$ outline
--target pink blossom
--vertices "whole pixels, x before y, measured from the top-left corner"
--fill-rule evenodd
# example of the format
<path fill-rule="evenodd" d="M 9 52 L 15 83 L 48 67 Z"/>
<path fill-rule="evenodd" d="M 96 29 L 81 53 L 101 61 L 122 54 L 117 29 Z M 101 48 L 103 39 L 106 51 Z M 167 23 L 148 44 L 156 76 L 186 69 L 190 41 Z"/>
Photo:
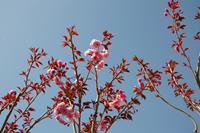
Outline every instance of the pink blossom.
<path fill-rule="evenodd" d="M 48 69 L 47 72 L 47 73 L 51 78 L 55 73 L 56 72 L 55 69 Z"/>
<path fill-rule="evenodd" d="M 71 113 L 67 113 L 65 114 L 67 119 L 69 120 L 73 120 L 73 114 Z"/>
<path fill-rule="evenodd" d="M 53 78 L 54 83 L 58 85 L 62 85 L 63 83 L 60 79 L 60 78 L 56 76 L 56 77 Z"/>
<path fill-rule="evenodd" d="M 103 59 L 108 58 L 109 54 L 107 49 L 106 51 L 104 48 L 102 55 L 102 57 L 105 58 Z"/>
<path fill-rule="evenodd" d="M 79 111 L 73 111 L 72 107 L 67 107 L 66 112 L 66 114 L 65 114 L 68 119 L 72 121 L 73 120 L 78 118 L 80 114 L 79 115 Z"/>
<path fill-rule="evenodd" d="M 108 104 L 110 105 L 108 106 L 116 108 L 119 107 L 120 103 L 120 100 L 118 99 L 116 99 Z"/>
<path fill-rule="evenodd" d="M 54 114 L 56 115 L 56 118 L 60 123 L 65 124 L 67 123 L 60 117 L 62 116 L 66 116 L 67 119 L 71 121 L 78 118 L 80 116 L 79 111 L 73 111 L 73 108 L 71 106 L 67 107 L 66 106 L 64 102 L 62 102 L 58 104 L 57 105 L 54 110 Z"/>
<path fill-rule="evenodd" d="M 116 99 L 119 99 L 121 101 L 125 101 L 126 97 L 125 93 L 124 95 L 124 90 L 123 92 L 120 88 L 117 92 L 116 97 Z"/>
<path fill-rule="evenodd" d="M 56 117 L 56 121 L 57 119 L 61 124 L 66 125 L 68 123 L 60 116 L 62 115 L 56 115 L 55 119 Z"/>
<path fill-rule="evenodd" d="M 95 50 L 91 57 L 92 60 L 95 61 L 99 61 L 103 59 L 103 57 L 101 53 L 99 52 L 101 51 Z"/>
<path fill-rule="evenodd" d="M 62 67 L 63 65 L 63 64 L 62 60 L 57 60 L 56 62 L 58 66 L 58 67 Z"/>
<path fill-rule="evenodd" d="M 99 71 L 104 67 L 104 60 L 102 60 L 94 67 Z"/>
<path fill-rule="evenodd" d="M 80 115 L 79 111 L 74 111 L 73 114 L 73 119 L 76 119 L 80 117 Z"/>
<path fill-rule="evenodd" d="M 70 106 L 66 108 L 66 112 L 69 113 L 73 113 L 73 110 L 71 106 Z"/>
<path fill-rule="evenodd" d="M 58 104 L 57 105 L 54 110 L 54 114 L 56 115 L 60 114 L 64 115 L 65 114 L 67 110 L 66 111 L 66 106 L 64 102 L 62 102 Z"/>
<path fill-rule="evenodd" d="M 102 43 L 101 41 L 94 39 L 92 39 L 91 43 L 90 41 L 90 46 L 93 48 L 100 48 Z"/>
<path fill-rule="evenodd" d="M 109 104 L 110 107 L 118 108 L 119 107 L 121 102 L 125 102 L 126 100 L 126 96 L 122 90 L 120 88 L 115 95 L 115 99 L 111 102 Z"/>
<path fill-rule="evenodd" d="M 89 50 L 85 51 L 84 55 L 86 56 L 91 55 L 97 50 L 91 49 L 87 49 Z"/>

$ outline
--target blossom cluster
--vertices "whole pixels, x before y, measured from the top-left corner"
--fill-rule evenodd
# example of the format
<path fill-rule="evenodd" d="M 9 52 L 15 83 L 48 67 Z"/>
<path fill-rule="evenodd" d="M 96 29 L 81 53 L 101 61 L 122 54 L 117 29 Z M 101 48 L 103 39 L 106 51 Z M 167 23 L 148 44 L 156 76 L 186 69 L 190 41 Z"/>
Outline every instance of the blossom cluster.
<path fill-rule="evenodd" d="M 105 64 L 104 59 L 108 58 L 109 54 L 108 49 L 103 48 L 103 50 L 101 50 L 103 46 L 101 41 L 94 39 L 90 42 L 90 45 L 91 49 L 87 49 L 89 50 L 85 51 L 85 54 L 84 52 L 85 56 L 90 56 L 90 57 L 92 64 L 94 64 L 96 69 L 100 71 L 104 66 Z"/>
<path fill-rule="evenodd" d="M 79 111 L 73 111 L 73 108 L 71 106 L 67 107 L 66 108 L 66 104 L 63 102 L 62 102 L 58 104 L 57 105 L 54 109 L 54 114 L 56 115 L 55 117 L 61 124 L 66 125 L 68 124 L 67 121 L 62 118 L 62 116 L 64 116 L 68 119 L 67 120 L 73 121 L 79 117 Z"/>

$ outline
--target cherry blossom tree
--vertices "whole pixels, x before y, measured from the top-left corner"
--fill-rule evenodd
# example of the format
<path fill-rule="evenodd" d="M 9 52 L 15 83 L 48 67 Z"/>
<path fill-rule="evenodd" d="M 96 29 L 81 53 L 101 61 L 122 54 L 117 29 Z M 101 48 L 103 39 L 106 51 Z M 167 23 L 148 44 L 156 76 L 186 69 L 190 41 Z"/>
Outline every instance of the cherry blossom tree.
<path fill-rule="evenodd" d="M 189 86 L 187 82 L 184 81 L 184 76 L 176 69 L 177 65 L 181 65 L 181 63 L 173 59 L 171 59 L 165 63 L 163 70 L 159 70 L 151 68 L 149 63 L 145 62 L 142 58 L 135 56 L 131 59 L 138 64 L 137 85 L 132 85 L 130 96 L 127 96 L 123 88 L 117 88 L 117 84 L 123 84 L 126 79 L 124 74 L 130 72 L 130 69 L 136 69 L 129 67 L 130 63 L 124 58 L 120 59 L 120 63 L 114 66 L 109 68 L 109 73 L 112 78 L 103 84 L 100 84 L 99 76 L 104 68 L 108 66 L 106 60 L 111 53 L 110 53 L 109 49 L 112 43 L 113 34 L 108 31 L 104 31 L 102 34 L 102 39 L 92 39 L 88 46 L 89 48 L 84 52 L 79 51 L 75 42 L 74 41 L 74 37 L 79 36 L 75 26 L 67 28 L 67 34 L 63 36 L 63 48 L 65 48 L 72 53 L 71 54 L 70 61 L 64 61 L 51 57 L 46 65 L 41 61 L 42 57 L 46 59 L 47 54 L 44 49 L 34 48 L 30 48 L 30 58 L 27 60 L 28 68 L 21 72 L 20 74 L 24 79 L 24 85 L 11 90 L 0 98 L 0 116 L 3 112 L 6 114 L 4 119 L 0 125 L 0 133 L 29 133 L 33 127 L 41 123 L 44 119 L 52 118 L 67 128 L 69 126 L 73 126 L 73 133 L 96 133 L 100 131 L 107 133 L 112 126 L 119 120 L 132 120 L 134 115 L 138 112 L 139 105 L 146 99 L 146 92 L 151 93 L 170 107 L 182 113 L 189 118 L 194 126 L 194 133 L 198 133 L 198 124 L 193 116 L 196 112 L 199 117 L 200 113 L 200 99 L 193 98 L 194 94 L 198 95 L 200 88 L 200 80 L 199 76 L 200 70 L 200 57 L 198 58 L 198 62 L 195 69 L 192 65 L 191 59 L 188 53 L 189 48 L 184 46 L 184 41 L 186 34 L 184 31 L 185 26 L 183 22 L 184 18 L 183 13 L 180 6 L 180 2 L 175 0 L 169 0 L 168 6 L 165 10 L 164 15 L 172 20 L 172 23 L 167 28 L 175 35 L 176 39 L 172 41 L 172 46 L 178 55 L 185 60 L 182 66 L 187 68 L 186 70 L 190 71 L 194 81 L 196 82 L 196 89 Z M 57 87 L 56 95 L 52 99 L 52 104 L 47 106 L 46 111 L 41 113 L 41 115 L 37 118 L 33 117 L 32 113 L 37 111 L 33 104 L 41 94 L 46 94 L 44 93 L 55 84 Z M 159 88 L 162 82 L 167 82 L 170 88 L 173 88 L 174 92 L 174 96 L 182 98 L 191 113 L 186 110 L 180 108 L 173 103 L 169 101 L 160 93 Z M 44 73 L 39 75 L 37 82 L 29 77 L 31 73 L 44 68 Z M 95 91 L 95 98 L 91 100 L 86 100 L 89 89 Z M 200 20 L 200 7 L 198 7 L 194 20 Z M 193 39 L 199 41 L 200 39 L 200 32 L 196 32 Z M 95 88 L 90 88 L 87 83 L 92 80 Z M 167 81 L 163 81 L 162 78 L 163 73 L 168 76 Z M 80 73 L 82 69 L 86 72 L 86 74 Z M 89 112 L 88 117 L 83 113 Z M 81 67 L 83 65 L 86 67 Z"/>

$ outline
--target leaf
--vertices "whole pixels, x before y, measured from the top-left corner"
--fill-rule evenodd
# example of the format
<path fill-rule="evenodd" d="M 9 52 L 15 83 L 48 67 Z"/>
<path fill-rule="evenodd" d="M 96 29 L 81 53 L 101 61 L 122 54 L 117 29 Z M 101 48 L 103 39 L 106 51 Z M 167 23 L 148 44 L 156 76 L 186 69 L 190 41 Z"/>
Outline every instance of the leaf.
<path fill-rule="evenodd" d="M 30 106 L 29 111 L 35 111 L 35 109 L 31 107 Z"/>

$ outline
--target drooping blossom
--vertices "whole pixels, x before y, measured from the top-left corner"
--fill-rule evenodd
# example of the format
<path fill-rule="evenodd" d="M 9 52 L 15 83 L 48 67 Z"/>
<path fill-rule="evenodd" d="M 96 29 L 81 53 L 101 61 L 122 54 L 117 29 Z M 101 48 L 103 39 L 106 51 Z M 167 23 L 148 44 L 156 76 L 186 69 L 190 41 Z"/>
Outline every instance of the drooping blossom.
<path fill-rule="evenodd" d="M 66 112 L 66 106 L 64 102 L 60 102 L 62 103 L 57 104 L 56 108 L 54 110 L 54 114 L 56 115 L 60 114 L 64 115 Z"/>
<path fill-rule="evenodd" d="M 99 72 L 104 66 L 104 60 L 100 61 L 95 67 Z"/>
<path fill-rule="evenodd" d="M 66 117 L 70 120 L 74 119 L 73 118 L 73 111 L 72 107 L 69 107 L 65 108 L 65 110 L 66 111 L 64 115 L 66 115 Z"/>
<path fill-rule="evenodd" d="M 57 121 L 64 125 L 68 124 L 67 123 L 62 117 L 61 115 L 56 115 L 56 117 L 55 117 Z"/>
<path fill-rule="evenodd" d="M 57 116 L 55 118 L 62 124 L 66 125 L 67 124 L 67 120 L 72 121 L 78 118 L 79 118 L 80 114 L 79 115 L 79 111 L 74 111 L 72 107 L 70 105 L 68 108 L 64 102 L 62 102 L 58 104 L 57 105 L 54 110 L 54 114 Z M 66 119 L 66 120 L 63 119 L 62 116 L 67 118 Z"/>
<path fill-rule="evenodd" d="M 73 114 L 73 119 L 77 119 L 81 116 L 80 115 L 79 111 L 74 111 Z"/>

